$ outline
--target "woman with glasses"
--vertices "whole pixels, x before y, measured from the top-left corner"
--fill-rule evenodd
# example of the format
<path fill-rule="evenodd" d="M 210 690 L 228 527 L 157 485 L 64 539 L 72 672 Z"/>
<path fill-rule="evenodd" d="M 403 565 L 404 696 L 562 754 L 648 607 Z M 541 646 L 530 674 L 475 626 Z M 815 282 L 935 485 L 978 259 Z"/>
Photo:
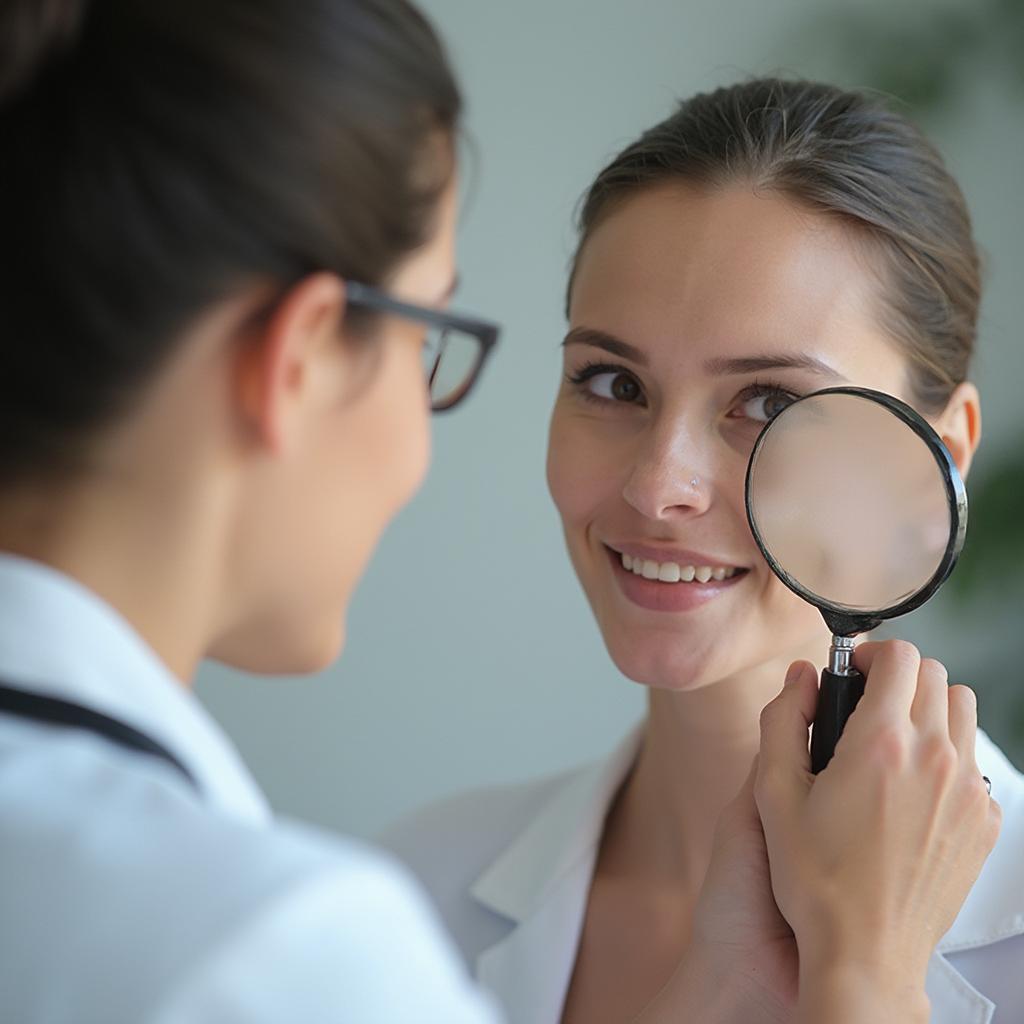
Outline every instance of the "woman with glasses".
<path fill-rule="evenodd" d="M 469 393 L 498 337 L 494 326 L 445 311 L 454 286 L 455 156 L 460 99 L 436 36 L 405 0 L 15 0 L 0 6 L 0 200 L 3 337 L 0 347 L 0 1005 L 0 1018 L 20 1024 L 349 1021 L 370 1024 L 482 1022 L 496 1017 L 462 972 L 418 892 L 390 861 L 361 846 L 275 821 L 237 754 L 189 689 L 203 657 L 264 674 L 323 669 L 343 648 L 346 604 L 384 526 L 416 489 L 428 465 L 428 411 L 451 409 Z M 642 1020 L 750 1021 L 746 995 L 725 985 L 734 964 L 712 941 L 682 964 L 663 1001 Z M 764 764 L 784 773 L 800 763 L 801 710 L 792 688 L 765 731 Z M 841 949 L 801 997 L 808 1014 L 846 1007 Z M 942 823 L 933 849 L 907 843 L 901 853 L 927 859 L 967 834 L 973 819 L 966 813 Z M 957 902 L 956 885 L 935 895 L 940 908 Z M 714 894 L 734 884 L 725 870 Z"/>
<path fill-rule="evenodd" d="M 434 32 L 405 0 L 94 0 L 19 0 L 0 5 L 0 288 L 3 310 L 0 376 L 0 1018 L 13 1024 L 273 1021 L 484 1022 L 496 1017 L 454 960 L 424 900 L 392 863 L 360 846 L 276 822 L 238 755 L 189 690 L 199 662 L 209 656 L 255 673 L 306 672 L 327 666 L 341 650 L 348 599 L 384 525 L 418 486 L 427 465 L 429 408 L 450 409 L 469 392 L 497 338 L 495 327 L 446 312 L 453 283 L 459 93 Z"/>
<path fill-rule="evenodd" d="M 648 690 L 648 714 L 607 760 L 559 777 L 459 796 L 402 824 L 388 840 L 432 890 L 471 970 L 499 997 L 513 1024 L 603 1024 L 630 1019 L 659 994 L 687 949 L 730 950 L 719 989 L 748 1001 L 747 1021 L 828 1020 L 797 1000 L 814 999 L 806 984 L 837 948 L 851 952 L 842 1019 L 960 1024 L 1024 1018 L 1024 814 L 1024 780 L 985 736 L 975 736 L 974 696 L 964 686 L 948 686 L 944 667 L 905 644 L 863 644 L 855 657 L 870 671 L 866 691 L 830 764 L 803 799 L 805 782 L 767 766 L 764 729 L 778 721 L 778 682 L 792 665 L 784 694 L 809 720 L 815 709 L 817 671 L 830 640 L 820 614 L 780 584 L 754 543 L 744 509 L 744 472 L 764 423 L 799 396 L 839 383 L 869 387 L 902 397 L 931 422 L 965 475 L 980 437 L 979 395 L 967 378 L 980 298 L 978 259 L 963 197 L 935 151 L 908 122 L 868 96 L 810 83 L 756 80 L 688 99 L 611 161 L 586 192 L 568 295 L 563 378 L 551 420 L 547 474 L 572 562 L 616 667 Z M 939 860 L 903 856 L 954 809 L 972 806 L 974 827 Z M 995 839 L 999 814 L 987 791 L 987 781 L 1007 812 L 1003 835 L 961 910 L 939 893 L 965 895 Z M 807 764 L 807 727 L 786 733 Z M 850 924 L 849 928 L 812 909 L 815 896 Z M 761 743 L 756 785 L 748 773 Z"/>

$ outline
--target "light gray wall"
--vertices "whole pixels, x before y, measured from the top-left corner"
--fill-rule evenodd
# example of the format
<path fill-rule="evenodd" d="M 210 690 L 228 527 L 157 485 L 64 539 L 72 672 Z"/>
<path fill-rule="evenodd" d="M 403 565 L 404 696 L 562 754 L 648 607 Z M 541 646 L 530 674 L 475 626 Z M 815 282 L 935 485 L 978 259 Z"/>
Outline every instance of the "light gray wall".
<path fill-rule="evenodd" d="M 201 673 L 200 694 L 232 734 L 278 810 L 354 833 L 369 834 L 412 806 L 469 785 L 525 778 L 575 763 L 609 747 L 642 711 L 642 693 L 611 666 L 569 567 L 543 479 L 546 420 L 558 377 L 565 266 L 572 248 L 571 214 L 579 194 L 605 160 L 646 126 L 669 112 L 673 99 L 754 73 L 783 69 L 850 82 L 806 41 L 810 13 L 852 6 L 803 0 L 721 0 L 714 2 L 575 0 L 428 0 L 423 4 L 448 41 L 469 98 L 469 130 L 479 157 L 470 160 L 460 259 L 465 283 L 457 305 L 502 321 L 506 335 L 482 387 L 463 412 L 436 421 L 434 467 L 425 489 L 388 533 L 351 612 L 348 648 L 340 665 L 308 680 L 257 680 L 209 665 Z M 966 189 L 991 266 L 980 373 L 991 445 L 1014 443 L 1024 427 L 1019 390 L 1024 374 L 1024 349 L 1017 336 L 1022 309 L 1024 122 L 1019 104 L 994 72 L 977 78 L 934 133 Z M 930 652 L 967 668 L 973 648 L 939 620 L 908 625 L 908 632 L 926 637 Z M 908 16 L 926 18 L 934 4 L 917 4 Z"/>

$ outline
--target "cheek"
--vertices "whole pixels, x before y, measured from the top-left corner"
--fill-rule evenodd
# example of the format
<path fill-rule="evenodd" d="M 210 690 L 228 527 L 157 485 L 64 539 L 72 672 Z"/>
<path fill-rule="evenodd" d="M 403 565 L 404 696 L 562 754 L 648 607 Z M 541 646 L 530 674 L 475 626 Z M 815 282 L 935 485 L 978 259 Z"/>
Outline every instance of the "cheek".
<path fill-rule="evenodd" d="M 430 414 L 424 375 L 417 342 L 403 337 L 391 344 L 381 375 L 381 401 L 378 407 L 378 421 L 381 426 L 370 470 L 382 483 L 386 480 L 389 486 L 381 488 L 387 515 L 393 515 L 412 497 L 422 484 L 429 466 L 431 447 Z"/>
<path fill-rule="evenodd" d="M 550 493 L 566 527 L 583 524 L 603 505 L 621 493 L 621 481 L 622 459 L 614 446 L 594 438 L 586 426 L 556 406 L 550 427 L 547 466 L 547 480 Z"/>

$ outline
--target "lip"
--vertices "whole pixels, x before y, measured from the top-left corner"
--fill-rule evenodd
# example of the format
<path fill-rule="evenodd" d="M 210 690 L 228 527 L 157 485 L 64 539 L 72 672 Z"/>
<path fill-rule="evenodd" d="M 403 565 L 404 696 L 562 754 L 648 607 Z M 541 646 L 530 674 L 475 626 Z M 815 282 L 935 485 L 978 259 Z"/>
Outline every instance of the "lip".
<path fill-rule="evenodd" d="M 675 613 L 691 611 L 703 606 L 741 583 L 750 573 L 741 566 L 736 575 L 721 581 L 712 579 L 704 583 L 697 582 L 669 584 L 647 579 L 623 568 L 621 553 L 661 562 L 672 561 L 687 565 L 734 567 L 726 561 L 717 561 L 705 555 L 676 549 L 662 549 L 641 545 L 626 544 L 621 547 L 605 546 L 614 575 L 622 593 L 630 602 L 648 611 Z"/>

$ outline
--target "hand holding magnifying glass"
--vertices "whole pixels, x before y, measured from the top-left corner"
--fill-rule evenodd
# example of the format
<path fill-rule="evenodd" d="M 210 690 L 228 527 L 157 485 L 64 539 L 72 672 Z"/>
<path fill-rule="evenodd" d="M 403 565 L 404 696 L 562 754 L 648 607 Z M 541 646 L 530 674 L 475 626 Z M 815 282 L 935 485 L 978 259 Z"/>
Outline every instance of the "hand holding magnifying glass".
<path fill-rule="evenodd" d="M 822 390 L 792 403 L 765 426 L 751 454 L 746 481 L 746 510 L 753 535 L 772 570 L 786 586 L 818 608 L 833 634 L 828 667 L 823 671 L 811 742 L 812 771 L 818 773 L 828 764 L 845 724 L 864 692 L 864 677 L 851 663 L 855 636 L 920 606 L 932 596 L 953 569 L 966 535 L 967 501 L 963 482 L 950 454 L 930 426 L 907 405 L 888 395 L 858 387 Z"/>

